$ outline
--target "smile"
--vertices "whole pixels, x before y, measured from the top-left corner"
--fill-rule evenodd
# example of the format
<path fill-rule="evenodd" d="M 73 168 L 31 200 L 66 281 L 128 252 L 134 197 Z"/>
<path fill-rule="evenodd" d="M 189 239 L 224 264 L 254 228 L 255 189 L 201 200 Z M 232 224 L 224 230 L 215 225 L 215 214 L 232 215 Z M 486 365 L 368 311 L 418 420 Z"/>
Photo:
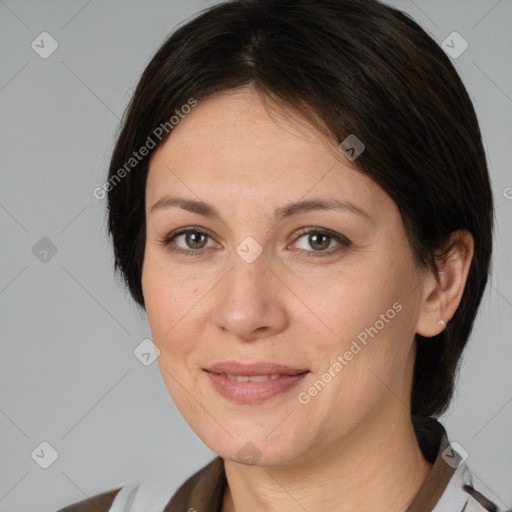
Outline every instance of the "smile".
<path fill-rule="evenodd" d="M 241 375 L 228 374 L 222 373 L 215 373 L 205 370 L 214 389 L 218 393 L 223 397 L 238 404 L 258 404 L 289 391 L 302 381 L 309 371 L 298 374 L 289 375 L 285 374 Z"/>

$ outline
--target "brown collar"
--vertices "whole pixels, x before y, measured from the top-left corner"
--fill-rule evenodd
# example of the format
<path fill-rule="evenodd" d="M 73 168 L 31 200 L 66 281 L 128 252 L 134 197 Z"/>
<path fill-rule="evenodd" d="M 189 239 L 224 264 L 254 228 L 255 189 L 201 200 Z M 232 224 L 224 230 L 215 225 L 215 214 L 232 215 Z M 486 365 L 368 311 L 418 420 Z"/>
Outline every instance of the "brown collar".
<path fill-rule="evenodd" d="M 445 459 L 442 455 L 444 451 L 450 445 L 445 432 L 443 433 L 438 452 L 438 454 L 430 471 L 427 475 L 419 490 L 405 512 L 428 512 L 433 509 L 441 497 L 455 471 L 456 467 L 452 467 Z M 446 453 L 445 457 L 459 457 L 453 450 L 449 449 Z"/>
<path fill-rule="evenodd" d="M 203 512 L 221 512 L 224 494 L 227 484 L 223 458 L 218 456 L 184 482 L 174 495 L 166 507 L 163 512 L 180 512 L 192 510 Z"/>

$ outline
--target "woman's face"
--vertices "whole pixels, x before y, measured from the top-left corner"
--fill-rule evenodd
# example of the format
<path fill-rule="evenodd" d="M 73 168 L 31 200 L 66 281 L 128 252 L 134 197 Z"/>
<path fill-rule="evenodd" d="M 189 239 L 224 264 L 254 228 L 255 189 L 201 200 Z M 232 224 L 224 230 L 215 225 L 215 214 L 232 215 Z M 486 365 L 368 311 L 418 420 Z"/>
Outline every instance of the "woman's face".
<path fill-rule="evenodd" d="M 154 342 L 160 350 L 159 363 L 164 381 L 176 405 L 195 432 L 213 451 L 230 460 L 274 465 L 309 459 L 361 435 L 393 428 L 390 418 L 407 417 L 414 353 L 413 339 L 421 312 L 423 274 L 416 268 L 397 206 L 385 192 L 365 175 L 354 169 L 335 144 L 297 117 L 270 116 L 255 92 L 247 89 L 225 92 L 199 103 L 177 126 L 151 159 L 146 191 L 146 243 L 142 280 L 147 316 Z M 249 373 L 280 376 L 239 381 L 224 374 L 244 374 L 242 365 L 263 364 Z M 346 205 L 335 208 L 284 208 L 293 203 L 306 201 L 338 202 Z M 170 198 L 190 201 L 182 208 Z M 233 367 L 213 367 L 229 361 Z M 289 368 L 272 368 L 268 363 Z"/>

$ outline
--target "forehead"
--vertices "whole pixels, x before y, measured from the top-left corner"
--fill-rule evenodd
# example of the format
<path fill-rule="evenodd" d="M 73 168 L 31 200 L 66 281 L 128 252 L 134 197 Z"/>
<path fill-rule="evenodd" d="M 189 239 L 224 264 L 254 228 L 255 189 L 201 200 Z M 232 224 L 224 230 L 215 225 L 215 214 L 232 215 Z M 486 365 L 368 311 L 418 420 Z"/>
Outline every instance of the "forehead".
<path fill-rule="evenodd" d="M 274 204 L 327 194 L 351 199 L 370 212 L 383 200 L 390 199 L 375 183 L 346 160 L 334 141 L 327 138 L 297 114 L 289 111 L 266 108 L 257 93 L 250 89 L 221 92 L 201 102 L 175 126 L 168 139 L 151 157 L 146 193 L 148 206 L 158 200 L 162 194 L 178 189 L 190 196 L 211 197 L 212 192 L 224 197 L 236 195 L 261 205 L 270 201 Z"/>

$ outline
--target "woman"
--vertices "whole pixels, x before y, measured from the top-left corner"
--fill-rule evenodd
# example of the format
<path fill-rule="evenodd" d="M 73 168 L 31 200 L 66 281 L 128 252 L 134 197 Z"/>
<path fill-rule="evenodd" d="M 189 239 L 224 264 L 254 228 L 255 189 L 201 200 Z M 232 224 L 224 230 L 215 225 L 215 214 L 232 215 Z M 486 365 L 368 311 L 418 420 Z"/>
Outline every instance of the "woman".
<path fill-rule="evenodd" d="M 451 442 L 437 418 L 450 403 L 457 366 L 471 331 L 487 280 L 492 249 L 493 203 L 485 155 L 473 104 L 449 59 L 425 31 L 403 13 L 373 0 L 233 0 L 210 8 L 172 34 L 145 69 L 127 111 L 114 151 L 106 188 L 116 265 L 135 301 L 146 311 L 163 378 L 173 399 L 192 429 L 218 456 L 175 491 L 124 486 L 63 510 L 188 511 L 304 510 L 455 511 L 499 510 L 474 486 L 463 446 Z"/>

